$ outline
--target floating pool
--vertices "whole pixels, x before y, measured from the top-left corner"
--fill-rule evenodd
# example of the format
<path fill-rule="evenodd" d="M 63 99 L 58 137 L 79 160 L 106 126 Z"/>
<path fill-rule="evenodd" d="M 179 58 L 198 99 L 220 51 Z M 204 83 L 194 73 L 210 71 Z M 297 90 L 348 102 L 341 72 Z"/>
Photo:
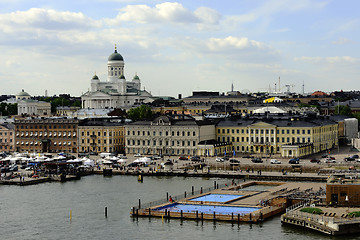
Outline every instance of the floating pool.
<path fill-rule="evenodd" d="M 258 210 L 262 208 L 258 207 L 247 207 L 225 206 L 221 206 L 205 205 L 185 204 L 175 203 L 169 205 L 153 209 L 153 211 L 163 211 L 166 209 L 171 212 L 181 212 L 181 210 L 185 213 L 194 213 L 197 211 L 199 212 L 197 213 L 212 214 L 215 212 L 217 214 L 229 215 L 234 214 L 239 214 L 244 215 Z"/>
<path fill-rule="evenodd" d="M 236 199 L 242 197 L 242 195 L 238 195 L 224 194 L 208 194 L 203 196 L 191 199 L 188 201 L 195 201 L 212 202 L 225 202 Z"/>

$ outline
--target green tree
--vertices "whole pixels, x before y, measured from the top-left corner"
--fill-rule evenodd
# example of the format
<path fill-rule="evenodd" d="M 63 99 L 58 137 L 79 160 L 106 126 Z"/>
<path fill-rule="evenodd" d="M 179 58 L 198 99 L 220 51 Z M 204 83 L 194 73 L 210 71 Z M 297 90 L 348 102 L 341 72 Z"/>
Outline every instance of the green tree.
<path fill-rule="evenodd" d="M 139 107 L 133 108 L 128 111 L 128 117 L 133 120 L 135 121 L 137 120 L 141 120 L 150 119 L 152 116 L 152 112 L 151 107 L 150 107 L 146 105 L 142 105 Z"/>
<path fill-rule="evenodd" d="M 10 104 L 5 103 L 1 103 L 0 106 L 0 112 L 2 116 L 18 115 L 17 114 L 17 106 L 16 102 L 15 104 L 8 103 Z"/>
<path fill-rule="evenodd" d="M 351 116 L 349 117 L 353 116 L 352 111 L 351 113 L 351 108 L 347 105 L 343 106 L 345 105 L 338 105 L 340 106 L 336 106 L 335 109 L 335 113 L 336 115 L 340 115 Z"/>

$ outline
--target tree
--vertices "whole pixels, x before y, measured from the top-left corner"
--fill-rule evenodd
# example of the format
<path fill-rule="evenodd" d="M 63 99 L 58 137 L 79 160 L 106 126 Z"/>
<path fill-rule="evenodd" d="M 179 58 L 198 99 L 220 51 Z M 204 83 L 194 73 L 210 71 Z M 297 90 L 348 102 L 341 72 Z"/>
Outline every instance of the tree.
<path fill-rule="evenodd" d="M 128 111 L 128 117 L 133 120 L 135 121 L 137 120 L 141 120 L 150 119 L 152 116 L 152 112 L 151 107 L 150 107 L 146 105 L 142 105 L 139 107 L 133 108 Z"/>
<path fill-rule="evenodd" d="M 336 106 L 335 109 L 335 113 L 336 115 L 340 115 L 351 116 L 349 117 L 353 116 L 352 111 L 351 113 L 351 108 L 347 105 L 343 106 L 345 105 L 338 105 L 340 106 Z"/>
<path fill-rule="evenodd" d="M 5 103 L 1 103 L 0 106 L 0 114 L 3 116 L 17 115 L 17 106 L 16 102 L 15 104 L 8 103 L 10 104 Z"/>

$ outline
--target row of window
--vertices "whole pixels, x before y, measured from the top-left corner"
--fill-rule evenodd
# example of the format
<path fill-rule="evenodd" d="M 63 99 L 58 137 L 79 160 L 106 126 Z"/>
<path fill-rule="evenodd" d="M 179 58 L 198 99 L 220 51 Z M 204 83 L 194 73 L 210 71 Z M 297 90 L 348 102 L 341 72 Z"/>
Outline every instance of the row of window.
<path fill-rule="evenodd" d="M 22 125 L 20 126 L 16 126 L 16 129 L 47 129 L 72 129 L 70 128 L 76 129 L 76 125 L 34 125 L 36 126 L 30 125 Z"/>
<path fill-rule="evenodd" d="M 158 142 L 159 147 L 160 146 L 183 146 L 183 147 L 187 146 L 189 147 L 191 146 L 195 147 L 196 145 L 196 141 L 165 141 L 163 142 L 162 140 L 156 141 L 158 140 L 149 141 L 151 140 L 129 140 L 128 138 L 127 143 L 129 145 L 148 146 L 156 146 Z M 164 145 L 163 144 L 164 142 Z"/>
<path fill-rule="evenodd" d="M 151 135 L 151 132 L 149 131 L 129 131 L 128 129 L 127 134 L 129 136 L 131 136 L 130 133 L 132 133 L 132 136 L 149 136 Z M 191 136 L 191 131 L 171 131 L 171 136 Z M 163 132 L 161 131 L 158 132 L 154 131 L 152 132 L 152 136 L 157 136 L 155 135 L 162 136 L 163 134 Z M 165 131 L 165 136 L 169 136 L 170 132 L 169 131 Z M 196 136 L 196 132 L 194 130 L 192 133 L 192 136 Z"/>
<path fill-rule="evenodd" d="M 76 132 L 67 132 L 63 131 L 65 132 L 18 132 L 16 133 L 16 137 L 38 137 L 36 136 L 43 137 L 41 136 L 48 137 L 46 136 L 53 137 L 76 137 Z"/>
<path fill-rule="evenodd" d="M 97 135 L 95 135 L 95 131 L 89 132 L 90 131 L 86 131 L 86 136 L 102 136 L 100 135 L 107 136 L 107 132 L 105 131 L 103 132 L 99 131 L 98 130 Z M 114 136 L 123 136 L 123 132 L 121 131 L 115 131 L 114 134 Z M 85 136 L 85 131 L 81 131 L 81 136 Z M 112 132 L 109 132 L 109 136 L 112 136 L 113 135 Z"/>
<path fill-rule="evenodd" d="M 292 137 L 293 138 L 287 137 L 288 138 L 282 137 L 283 138 L 278 137 L 276 138 L 276 142 L 274 142 L 274 138 L 272 136 L 271 138 L 267 137 L 251 137 L 250 140 L 251 143 L 258 143 L 262 144 L 271 143 L 275 144 L 278 143 L 302 143 L 311 142 L 311 138 L 309 136 L 308 138 L 302 137 L 296 137 L 298 138 Z M 222 139 L 222 142 L 240 142 L 245 143 L 249 142 L 249 137 L 230 137 L 218 137 L 218 141 L 221 142 Z"/>
<path fill-rule="evenodd" d="M 99 139 L 96 141 L 91 141 L 90 139 L 86 139 L 86 143 L 88 144 L 93 143 L 102 144 L 106 145 L 107 143 L 110 144 L 119 144 L 123 141 L 119 141 L 122 139 L 109 139 L 109 141 L 106 140 L 108 139 L 104 139 L 102 142 L 101 139 Z M 81 142 L 83 144 L 85 144 L 85 139 L 82 139 Z"/>
<path fill-rule="evenodd" d="M 290 134 L 291 131 L 291 134 L 303 134 L 303 135 L 307 133 L 307 134 L 311 134 L 311 130 L 309 128 L 308 130 L 302 129 L 303 130 L 297 129 L 298 130 L 292 129 L 293 130 L 287 129 L 283 129 L 280 131 L 278 128 L 276 131 L 277 134 L 283 134 Z M 253 134 L 253 133 L 257 134 L 261 133 L 259 134 L 274 134 L 274 129 L 250 129 L 250 133 Z M 249 133 L 249 129 L 231 129 L 231 133 L 234 134 L 235 132 L 238 134 L 242 134 L 246 133 L 247 134 Z M 222 133 L 223 134 L 227 133 L 228 134 L 230 133 L 230 129 L 218 129 L 218 134 Z"/>
<path fill-rule="evenodd" d="M 4 132 L 5 137 L 6 136 L 8 135 L 8 132 Z M 2 136 L 3 134 L 3 132 L 0 132 L 0 136 Z M 9 135 L 12 136 L 12 132 L 9 132 Z"/>
<path fill-rule="evenodd" d="M 35 141 L 28 142 L 30 141 L 19 141 L 15 143 L 17 144 L 15 145 L 40 145 L 43 143 Z M 67 146 L 65 145 L 70 146 L 71 146 L 72 143 L 70 142 L 65 142 L 67 141 L 62 142 L 60 141 L 58 142 L 54 141 L 56 142 L 51 142 L 51 145 L 57 146 L 55 145 L 62 146 L 60 145 Z M 76 145 L 76 142 L 73 142 L 74 145 Z"/>

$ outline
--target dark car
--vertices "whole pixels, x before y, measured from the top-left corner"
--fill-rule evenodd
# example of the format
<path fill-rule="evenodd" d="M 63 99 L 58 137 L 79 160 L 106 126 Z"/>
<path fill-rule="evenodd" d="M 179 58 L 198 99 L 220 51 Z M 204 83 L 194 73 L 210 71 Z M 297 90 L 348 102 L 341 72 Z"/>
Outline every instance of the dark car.
<path fill-rule="evenodd" d="M 352 156 L 351 157 L 351 158 L 358 159 L 359 157 L 360 156 L 356 154 Z"/>
<path fill-rule="evenodd" d="M 89 155 L 97 156 L 99 154 L 96 152 L 90 152 Z"/>
<path fill-rule="evenodd" d="M 191 161 L 196 162 L 200 162 L 201 160 L 202 159 L 198 156 L 193 156 L 192 158 L 191 156 Z"/>
<path fill-rule="evenodd" d="M 139 166 L 139 163 L 135 162 L 133 162 L 127 165 L 129 167 L 135 167 Z"/>
<path fill-rule="evenodd" d="M 316 159 L 314 158 L 309 161 L 312 163 L 320 163 L 321 162 L 320 159 Z"/>
<path fill-rule="evenodd" d="M 329 156 L 326 154 L 324 154 L 320 157 L 323 158 L 327 158 Z"/>
<path fill-rule="evenodd" d="M 347 157 L 343 159 L 348 162 L 349 161 L 355 161 L 355 158 L 351 157 Z"/>
<path fill-rule="evenodd" d="M 247 155 L 243 156 L 243 158 L 252 158 L 254 157 L 250 155 Z"/>
<path fill-rule="evenodd" d="M 179 160 L 187 160 L 189 159 L 185 156 L 181 156 L 180 155 Z"/>
<path fill-rule="evenodd" d="M 254 163 L 263 163 L 263 160 L 260 158 L 253 158 L 250 160 Z"/>
<path fill-rule="evenodd" d="M 230 159 L 229 161 L 231 166 L 235 166 L 240 164 L 240 161 L 236 159 Z"/>
<path fill-rule="evenodd" d="M 8 169 L 11 171 L 18 171 L 18 166 L 16 165 L 14 166 L 12 166 Z"/>
<path fill-rule="evenodd" d="M 294 158 L 289 160 L 289 164 L 299 164 L 299 158 Z"/>

